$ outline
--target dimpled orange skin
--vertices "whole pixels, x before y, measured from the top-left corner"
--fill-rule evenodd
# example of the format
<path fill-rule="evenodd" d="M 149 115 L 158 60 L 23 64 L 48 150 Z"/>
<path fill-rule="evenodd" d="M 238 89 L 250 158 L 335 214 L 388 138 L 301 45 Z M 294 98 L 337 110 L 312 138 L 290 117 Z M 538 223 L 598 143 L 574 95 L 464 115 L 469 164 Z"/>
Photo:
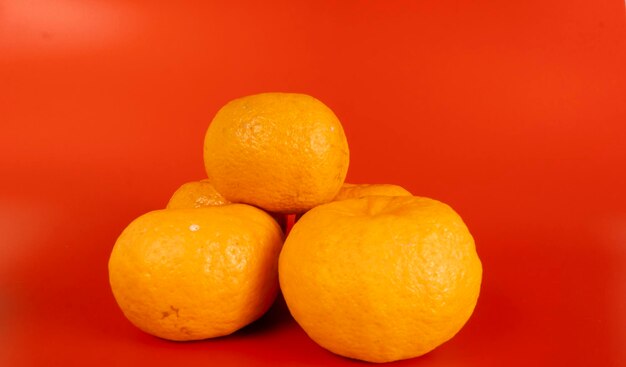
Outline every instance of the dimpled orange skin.
<path fill-rule="evenodd" d="M 391 184 L 356 184 L 344 183 L 339 192 L 334 199 L 335 201 L 368 196 L 411 196 L 412 194 L 407 190 L 400 186 Z"/>
<path fill-rule="evenodd" d="M 311 338 L 321 346 L 339 355 L 372 362 L 388 362 L 423 355 L 453 337 L 466 322 L 472 313 L 478 298 L 482 274 L 482 265 L 476 253 L 473 239 L 460 217 L 448 206 L 435 200 L 418 197 L 394 197 L 372 196 L 366 198 L 337 201 L 317 207 L 309 211 L 295 224 L 284 245 L 279 262 L 279 275 L 282 292 L 292 315 Z"/>
<path fill-rule="evenodd" d="M 277 262 L 283 238 L 281 230 L 273 219 L 262 210 L 243 204 L 228 205 L 194 209 L 167 209 L 150 212 L 134 220 L 122 233 L 115 244 L 109 262 L 109 280 L 115 299 L 126 317 L 137 327 L 150 334 L 169 340 L 195 340 L 227 335 L 252 322 L 264 314 L 273 302 L 278 291 Z"/>
<path fill-rule="evenodd" d="M 221 195 L 213 186 L 208 179 L 189 182 L 182 185 L 174 192 L 167 205 L 166 208 L 171 209 L 196 208 L 229 204 L 230 202 Z"/>
<path fill-rule="evenodd" d="M 230 201 L 248 203 L 276 213 L 300 213 L 320 204 L 331 201 L 337 194 L 345 178 L 349 163 L 349 153 L 347 141 L 341 124 L 333 112 L 321 102 L 309 95 L 288 93 L 265 93 L 236 99 L 228 103 L 216 114 L 207 131 L 204 144 L 204 161 L 208 178 L 219 192 Z"/>

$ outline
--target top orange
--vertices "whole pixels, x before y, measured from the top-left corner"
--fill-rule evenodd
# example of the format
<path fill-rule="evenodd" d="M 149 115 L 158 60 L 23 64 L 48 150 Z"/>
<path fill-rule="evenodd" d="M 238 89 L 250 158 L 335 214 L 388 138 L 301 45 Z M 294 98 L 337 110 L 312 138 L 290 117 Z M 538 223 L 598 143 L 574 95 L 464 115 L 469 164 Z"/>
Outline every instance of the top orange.
<path fill-rule="evenodd" d="M 287 93 L 262 93 L 233 100 L 220 109 L 207 130 L 204 145 L 204 163 L 209 180 L 224 197 L 231 201 L 251 204 L 272 212 L 287 213 L 300 213 L 334 199 L 343 184 L 349 164 L 349 149 L 341 123 L 332 111 L 320 101 L 308 95 Z"/>

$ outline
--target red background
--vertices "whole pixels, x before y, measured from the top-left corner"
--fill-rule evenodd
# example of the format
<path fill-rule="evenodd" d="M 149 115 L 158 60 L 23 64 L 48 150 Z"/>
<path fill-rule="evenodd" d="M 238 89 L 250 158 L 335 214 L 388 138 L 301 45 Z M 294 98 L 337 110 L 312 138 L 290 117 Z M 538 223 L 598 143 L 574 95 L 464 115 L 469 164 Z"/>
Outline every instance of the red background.
<path fill-rule="evenodd" d="M 219 107 L 232 98 L 264 91 L 294 91 L 312 94 L 333 108 L 344 124 L 352 153 L 348 181 L 398 183 L 415 193 L 448 202 L 463 216 L 474 235 L 484 267 L 484 280 L 479 304 L 469 323 L 454 339 L 424 357 L 397 363 L 406 366 L 626 365 L 626 27 L 624 1 L 617 1 L 287 1 L 273 2 L 227 1 L 209 4 L 172 2 L 1 0 L 0 15 L 0 366 L 54 365 L 341 365 L 360 364 L 328 353 L 309 340 L 280 302 L 260 321 L 230 337 L 191 343 L 167 342 L 142 333 L 125 320 L 115 304 L 108 285 L 107 259 L 117 236 L 131 219 L 149 210 L 163 207 L 178 184 L 203 177 L 202 142 L 208 123 Z"/>

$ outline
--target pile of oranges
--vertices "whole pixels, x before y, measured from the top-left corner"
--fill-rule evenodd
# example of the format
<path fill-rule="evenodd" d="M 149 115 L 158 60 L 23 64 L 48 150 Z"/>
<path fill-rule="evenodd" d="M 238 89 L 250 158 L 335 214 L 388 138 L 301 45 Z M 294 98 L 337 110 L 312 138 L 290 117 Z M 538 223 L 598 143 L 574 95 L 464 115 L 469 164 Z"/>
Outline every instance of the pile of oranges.
<path fill-rule="evenodd" d="M 220 109 L 209 126 L 204 140 L 204 157 L 207 179 L 182 185 L 172 196 L 166 208 L 146 213 L 129 224 L 116 241 L 109 262 L 109 277 L 113 294 L 124 315 L 137 327 L 152 335 L 171 340 L 198 340 L 231 334 L 265 314 L 280 290 L 293 317 L 315 343 L 339 355 L 372 362 L 385 362 L 415 357 L 428 352 L 453 337 L 468 320 L 476 304 L 483 272 L 470 232 L 454 210 L 439 201 L 416 196 L 396 185 L 356 185 L 344 183 L 349 163 L 349 149 L 341 123 L 329 108 L 310 95 L 282 93 L 266 93 L 235 99 Z M 287 236 L 280 224 L 286 214 L 298 214 L 299 219 Z"/>

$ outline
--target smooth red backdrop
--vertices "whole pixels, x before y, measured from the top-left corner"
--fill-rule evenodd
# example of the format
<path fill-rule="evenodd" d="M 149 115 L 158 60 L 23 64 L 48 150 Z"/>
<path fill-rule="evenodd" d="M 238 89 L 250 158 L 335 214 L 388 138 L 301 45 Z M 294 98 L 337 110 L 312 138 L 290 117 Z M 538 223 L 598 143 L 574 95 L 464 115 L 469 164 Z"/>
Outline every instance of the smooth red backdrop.
<path fill-rule="evenodd" d="M 206 2 L 0 0 L 0 366 L 88 365 L 150 365 L 293 366 L 361 364 L 333 355 L 314 344 L 290 317 L 281 301 L 260 321 L 230 337 L 191 343 L 167 342 L 142 333 L 127 322 L 115 304 L 108 285 L 107 259 L 117 236 L 133 217 L 163 206 L 180 183 L 203 177 L 202 146 L 205 129 L 218 108 L 232 98 L 264 91 L 292 91 L 313 94 L 334 109 L 344 125 L 352 151 L 348 181 L 398 183 L 415 193 L 448 202 L 463 216 L 474 235 L 484 267 L 484 280 L 478 306 L 469 323 L 454 339 L 424 357 L 397 363 L 408 366 L 625 366 L 626 360 L 626 14 L 622 0 L 512 1 L 240 1 Z"/>

